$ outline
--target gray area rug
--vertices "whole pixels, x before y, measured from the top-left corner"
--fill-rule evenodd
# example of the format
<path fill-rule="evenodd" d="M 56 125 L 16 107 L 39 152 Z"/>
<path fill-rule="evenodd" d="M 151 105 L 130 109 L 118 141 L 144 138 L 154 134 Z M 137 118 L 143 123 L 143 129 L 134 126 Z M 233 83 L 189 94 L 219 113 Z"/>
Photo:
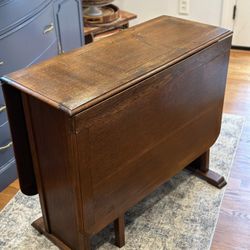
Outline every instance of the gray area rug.
<path fill-rule="evenodd" d="M 126 215 L 126 246 L 121 249 L 128 250 L 164 250 L 171 249 L 175 250 L 182 249 L 195 250 L 197 249 L 202 250 L 209 249 L 217 222 L 219 211 L 225 188 L 220 190 L 212 186 L 192 175 L 188 171 L 183 171 L 173 178 L 137 205 L 128 211 Z M 38 197 L 26 197 L 19 192 L 0 213 L 0 249 L 13 249 L 38 250 L 59 249 L 42 236 L 34 229 L 29 225 L 41 215 Z M 211 148 L 210 167 L 218 172 L 228 178 L 245 118 L 237 116 L 225 114 L 223 118 L 223 123 L 221 133 L 215 145 Z M 92 239 L 94 249 L 107 250 L 118 249 L 112 245 L 114 238 L 113 227 L 109 226 Z"/>

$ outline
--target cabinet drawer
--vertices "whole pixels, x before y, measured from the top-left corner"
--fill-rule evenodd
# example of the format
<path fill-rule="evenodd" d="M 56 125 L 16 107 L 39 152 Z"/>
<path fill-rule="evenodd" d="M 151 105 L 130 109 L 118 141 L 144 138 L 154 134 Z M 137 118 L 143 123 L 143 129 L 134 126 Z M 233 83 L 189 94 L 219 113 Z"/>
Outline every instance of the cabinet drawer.
<path fill-rule="evenodd" d="M 2 86 L 0 82 L 0 106 L 3 106 L 5 103 L 2 90 Z"/>
<path fill-rule="evenodd" d="M 20 29 L 9 35 L 4 37 L 0 41 L 0 76 L 30 65 L 35 62 L 37 58 L 38 58 L 56 42 L 56 35 L 54 27 L 54 21 L 52 4 L 47 7 L 40 13 L 30 20 L 25 23 Z M 58 55 L 58 50 L 54 51 L 54 55 Z"/>
<path fill-rule="evenodd" d="M 5 104 L 1 85 L 0 83 L 0 126 L 6 122 L 7 120 L 7 113 Z M 0 133 L 0 137 L 2 137 L 1 135 Z"/>
<path fill-rule="evenodd" d="M 55 42 L 51 44 L 49 48 L 45 49 L 47 50 L 45 51 L 37 58 L 35 60 L 33 63 L 35 64 L 47 59 L 48 59 L 57 55 L 58 47 L 57 41 L 55 41 Z"/>
<path fill-rule="evenodd" d="M 7 120 L 7 116 L 6 107 L 5 105 L 0 105 L 0 126 L 4 124 Z M 1 133 L 0 135 L 1 137 Z"/>
<path fill-rule="evenodd" d="M 0 141 L 0 166 L 4 165 L 6 163 L 13 158 L 13 150 L 11 136 L 8 122 L 7 122 L 0 126 L 0 136 L 1 134 Z"/>
<path fill-rule="evenodd" d="M 54 1 L 54 11 L 57 22 L 57 29 L 59 37 L 62 52 L 66 52 L 71 50 L 82 46 L 83 44 L 83 25 L 81 20 L 82 19 L 78 17 L 83 15 L 81 11 L 82 7 L 81 5 L 81 1 L 63 0 L 56 0 L 58 1 Z"/>
<path fill-rule="evenodd" d="M 3 0 L 1 1 L 0 2 L 0 35 L 21 23 L 22 23 L 27 19 L 36 13 L 45 6 L 49 3 L 49 0 L 37 0 L 33 1 L 27 0 Z"/>

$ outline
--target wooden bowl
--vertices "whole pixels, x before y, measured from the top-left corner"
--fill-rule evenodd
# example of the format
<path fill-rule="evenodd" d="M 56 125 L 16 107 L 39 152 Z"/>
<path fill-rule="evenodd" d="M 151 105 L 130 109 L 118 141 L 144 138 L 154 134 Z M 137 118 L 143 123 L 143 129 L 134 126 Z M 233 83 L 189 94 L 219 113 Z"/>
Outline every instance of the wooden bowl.
<path fill-rule="evenodd" d="M 86 26 L 101 26 L 101 25 L 110 23 L 116 21 L 120 16 L 120 12 L 118 7 L 114 5 L 111 4 L 106 6 L 100 7 L 100 8 L 102 12 L 102 15 L 98 16 L 89 16 L 84 13 L 84 11 L 83 10 L 84 24 Z"/>
<path fill-rule="evenodd" d="M 97 6 L 99 5 L 103 6 L 101 5 L 106 5 L 114 1 L 115 0 L 83 0 L 82 3 L 83 1 L 83 6 L 85 7 L 93 5 Z"/>

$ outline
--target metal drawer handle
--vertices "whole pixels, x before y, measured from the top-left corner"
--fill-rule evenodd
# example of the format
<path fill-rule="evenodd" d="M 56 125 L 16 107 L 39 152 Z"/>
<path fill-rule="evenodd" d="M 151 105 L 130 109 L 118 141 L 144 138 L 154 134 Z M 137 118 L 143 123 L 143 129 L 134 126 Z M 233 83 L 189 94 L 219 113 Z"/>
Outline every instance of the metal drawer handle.
<path fill-rule="evenodd" d="M 13 145 L 13 142 L 9 142 L 8 144 L 2 147 L 0 147 L 0 151 L 3 151 L 9 148 Z"/>
<path fill-rule="evenodd" d="M 43 34 L 46 34 L 50 32 L 54 29 L 54 24 L 52 23 L 47 26 L 45 28 L 43 32 Z"/>
<path fill-rule="evenodd" d="M 0 66 L 4 64 L 4 63 L 5 62 L 0 60 Z"/>
<path fill-rule="evenodd" d="M 6 106 L 1 106 L 0 109 L 0 113 L 6 110 Z"/>

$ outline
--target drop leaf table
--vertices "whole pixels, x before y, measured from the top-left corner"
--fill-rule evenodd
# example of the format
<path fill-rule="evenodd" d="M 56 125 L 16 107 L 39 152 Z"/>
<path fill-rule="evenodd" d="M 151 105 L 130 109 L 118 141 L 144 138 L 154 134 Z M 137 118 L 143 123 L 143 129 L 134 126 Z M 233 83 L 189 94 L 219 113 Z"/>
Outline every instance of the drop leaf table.
<path fill-rule="evenodd" d="M 91 237 L 109 224 L 114 222 L 117 246 L 121 247 L 125 244 L 124 229 L 124 213 L 158 187 L 182 170 L 187 167 L 212 184 L 220 188 L 226 184 L 223 177 L 209 170 L 209 149 L 214 143 L 220 133 L 222 112 L 232 32 L 221 28 L 166 16 L 161 16 L 105 39 L 30 67 L 2 77 L 3 88 L 7 106 L 20 182 L 21 190 L 28 195 L 39 194 L 43 217 L 33 223 L 34 227 L 62 249 L 78 249 L 85 250 L 91 248 Z"/>

